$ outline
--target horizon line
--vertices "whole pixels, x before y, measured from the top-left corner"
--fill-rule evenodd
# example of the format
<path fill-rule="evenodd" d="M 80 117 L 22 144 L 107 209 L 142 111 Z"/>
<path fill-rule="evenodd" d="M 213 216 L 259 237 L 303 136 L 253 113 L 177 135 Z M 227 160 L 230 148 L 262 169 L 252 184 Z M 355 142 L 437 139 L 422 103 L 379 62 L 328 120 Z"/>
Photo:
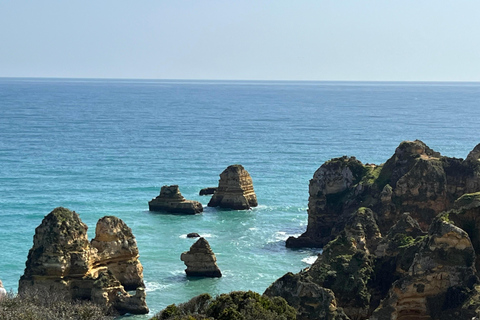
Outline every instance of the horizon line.
<path fill-rule="evenodd" d="M 210 81 L 227 82 L 345 82 L 362 82 L 375 83 L 379 82 L 402 83 L 480 83 L 480 80 L 337 80 L 308 80 L 276 79 L 219 79 L 197 78 L 132 78 L 96 77 L 63 77 L 47 76 L 43 77 L 39 76 L 0 76 L 0 79 L 34 79 L 67 80 L 115 80 L 154 81 L 191 81 L 206 82 Z"/>

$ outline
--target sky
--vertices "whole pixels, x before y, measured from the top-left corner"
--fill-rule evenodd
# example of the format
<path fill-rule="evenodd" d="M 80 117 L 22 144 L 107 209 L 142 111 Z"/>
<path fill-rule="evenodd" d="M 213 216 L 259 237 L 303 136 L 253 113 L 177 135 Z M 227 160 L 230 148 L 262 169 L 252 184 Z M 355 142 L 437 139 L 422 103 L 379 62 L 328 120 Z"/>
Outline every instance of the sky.
<path fill-rule="evenodd" d="M 146 79 L 292 80 L 349 81 L 480 81 L 480 0 L 224 0 L 219 1 L 201 0 L 130 0 L 44 0 L 40 1 L 18 0 L 0 0 L 0 77 L 119 78 Z"/>

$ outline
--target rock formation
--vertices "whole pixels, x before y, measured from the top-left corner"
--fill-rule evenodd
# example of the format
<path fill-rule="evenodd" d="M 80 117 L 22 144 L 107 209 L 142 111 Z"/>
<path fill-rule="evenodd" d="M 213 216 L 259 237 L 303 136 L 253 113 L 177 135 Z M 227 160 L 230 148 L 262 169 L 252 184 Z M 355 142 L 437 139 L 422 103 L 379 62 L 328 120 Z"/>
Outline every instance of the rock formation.
<path fill-rule="evenodd" d="M 337 308 L 337 304 L 333 292 L 329 289 L 324 288 L 314 282 L 308 277 L 303 274 L 297 274 L 287 273 L 275 282 L 265 291 L 264 295 L 271 297 L 279 296 L 285 299 L 290 306 L 294 307 L 297 311 L 297 320 L 321 319 L 336 320 L 350 319 L 345 314 L 341 308 Z"/>
<path fill-rule="evenodd" d="M 231 165 L 224 170 L 220 175 L 219 185 L 217 190 L 213 195 L 208 205 L 210 207 L 219 207 L 237 210 L 243 210 L 258 206 L 256 195 L 253 188 L 252 180 L 249 173 L 240 165 Z"/>
<path fill-rule="evenodd" d="M 216 258 L 208 242 L 202 237 L 195 242 L 191 247 L 189 251 L 182 253 L 180 259 L 184 262 L 187 267 L 186 272 L 187 276 L 206 277 L 220 277 L 222 276 L 221 272 L 216 263 Z"/>
<path fill-rule="evenodd" d="M 192 232 L 194 233 L 189 233 L 187 234 L 187 238 L 198 238 L 201 236 L 197 233 L 196 233 Z"/>
<path fill-rule="evenodd" d="M 310 183 L 309 214 L 307 231 L 300 237 L 287 239 L 287 246 L 294 247 L 302 246 L 323 247 L 323 252 L 312 266 L 295 275 L 288 274 L 276 281 L 264 294 L 279 295 L 287 300 L 303 318 L 332 319 L 332 315 L 327 315 L 327 301 L 335 301 L 336 310 L 341 310 L 351 319 L 458 319 L 480 319 L 480 283 L 478 278 L 480 263 L 480 172 L 480 145 L 476 146 L 466 160 L 444 157 L 417 140 L 412 142 L 402 142 L 393 155 L 386 163 L 378 166 L 369 164 L 365 165 L 353 157 L 336 158 L 327 162 L 318 169 Z M 331 297 L 318 299 L 316 304 L 304 298 L 309 303 L 302 303 L 304 289 L 307 285 L 318 293 L 306 294 L 311 297 L 326 289 L 330 289 Z"/>
<path fill-rule="evenodd" d="M 378 309 L 372 315 L 371 320 L 381 320 L 395 319 L 399 320 L 416 319 L 438 319 L 446 314 L 453 318 L 455 313 L 450 310 L 459 307 L 458 300 L 465 300 L 457 297 L 455 303 L 450 299 L 457 294 L 466 294 L 468 290 L 472 290 L 478 282 L 475 272 L 475 253 L 467 233 L 461 229 L 447 222 L 440 218 L 431 224 L 428 235 L 422 242 L 409 268 L 408 273 L 393 283 L 392 287 Z M 472 313 L 468 319 L 476 315 Z"/>
<path fill-rule="evenodd" d="M 476 147 L 465 160 L 446 157 L 426 146 L 422 141 L 403 141 L 396 149 L 395 154 L 383 165 L 363 164 L 353 157 L 336 158 L 326 162 L 316 171 L 309 185 L 308 224 L 306 232 L 298 238 L 289 238 L 286 243 L 287 247 L 322 247 L 336 236 L 344 228 L 347 215 L 361 207 L 366 207 L 373 211 L 381 232 L 385 234 L 404 212 L 410 212 L 411 216 L 418 222 L 423 230 L 427 230 L 433 218 L 439 213 L 452 208 L 455 200 L 463 194 L 480 191 L 480 161 L 478 161 L 480 145 Z"/>
<path fill-rule="evenodd" d="M 186 200 L 182 195 L 179 190 L 178 185 L 172 185 L 168 186 L 163 186 L 160 191 L 160 195 L 153 199 L 149 203 L 149 211 L 165 211 L 170 213 L 189 214 L 195 214 L 203 212 L 203 207 L 201 203 L 197 201 L 190 200 Z"/>
<path fill-rule="evenodd" d="M 42 223 L 36 228 L 32 247 L 29 252 L 24 274 L 19 281 L 19 293 L 32 288 L 44 288 L 61 292 L 73 299 L 87 299 L 119 312 L 141 314 L 148 313 L 148 308 L 145 301 L 145 293 L 143 282 L 142 268 L 138 259 L 138 249 L 130 229 L 120 219 L 112 217 L 104 217 L 98 224 L 100 228 L 96 233 L 98 238 L 94 243 L 101 251 L 89 242 L 87 236 L 87 227 L 80 219 L 78 214 L 67 209 L 59 207 L 55 209 L 43 219 Z M 122 280 L 129 289 L 136 289 L 136 294 L 132 296 L 126 292 Z M 125 274 L 120 276 L 121 280 L 114 276 L 122 272 L 130 272 L 134 274 Z"/>
<path fill-rule="evenodd" d="M 135 237 L 133 236 L 132 231 L 122 220 L 114 216 L 107 216 L 102 218 L 97 222 L 95 238 L 91 240 L 91 245 L 96 248 L 98 257 L 97 264 L 107 266 L 109 270 L 122 285 L 127 290 L 134 290 L 139 287 L 145 287 L 143 280 L 143 268 L 139 260 L 139 253 Z"/>
<path fill-rule="evenodd" d="M 2 281 L 0 279 L 0 300 L 2 300 L 5 296 L 6 298 L 7 293 L 6 290 L 3 285 Z"/>
<path fill-rule="evenodd" d="M 211 195 L 215 193 L 218 188 L 216 187 L 206 187 L 208 188 L 204 188 L 200 190 L 199 195 L 202 196 L 207 195 Z"/>

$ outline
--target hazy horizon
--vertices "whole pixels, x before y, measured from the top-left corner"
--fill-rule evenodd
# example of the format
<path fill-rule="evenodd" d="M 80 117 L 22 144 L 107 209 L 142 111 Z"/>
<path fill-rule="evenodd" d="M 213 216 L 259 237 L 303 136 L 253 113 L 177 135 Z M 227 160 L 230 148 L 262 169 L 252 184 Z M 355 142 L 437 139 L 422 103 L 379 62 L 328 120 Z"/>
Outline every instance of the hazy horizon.
<path fill-rule="evenodd" d="M 179 0 L 174 2 L 146 0 L 139 3 L 109 0 L 98 2 L 45 0 L 37 3 L 22 1 L 0 1 L 0 27 L 2 38 L 0 50 L 0 78 L 55 78 L 100 79 L 276 81 L 369 81 L 434 82 L 480 82 L 480 39 L 477 34 L 480 29 L 480 2 L 471 0 L 458 2 L 445 1 L 440 4 L 433 0 L 389 2 L 379 0 L 365 1 L 319 1 L 309 0 L 294 2 L 284 0 L 259 2 L 248 0 L 237 2 Z"/>

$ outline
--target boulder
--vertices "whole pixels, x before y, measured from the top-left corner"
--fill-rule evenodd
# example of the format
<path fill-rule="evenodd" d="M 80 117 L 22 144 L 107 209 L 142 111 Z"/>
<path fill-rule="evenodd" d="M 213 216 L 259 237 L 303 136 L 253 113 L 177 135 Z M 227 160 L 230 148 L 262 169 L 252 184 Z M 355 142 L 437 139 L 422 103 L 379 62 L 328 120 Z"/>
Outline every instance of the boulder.
<path fill-rule="evenodd" d="M 216 263 L 216 258 L 207 240 L 202 237 L 191 246 L 189 251 L 182 253 L 180 259 L 184 262 L 187 267 L 186 272 L 187 276 L 204 277 L 220 277 L 222 276 L 221 272 Z"/>
<path fill-rule="evenodd" d="M 87 232 L 87 227 L 81 220 L 78 214 L 65 208 L 60 207 L 55 209 L 45 217 L 40 225 L 36 228 L 32 247 L 29 252 L 24 273 L 19 282 L 19 293 L 35 288 L 59 291 L 69 298 L 91 300 L 102 305 L 107 308 L 122 313 L 148 313 L 143 286 L 142 274 L 137 272 L 142 269 L 138 259 L 138 249 L 130 229 L 119 218 L 107 217 L 101 220 L 97 234 L 99 240 L 95 242 L 100 251 L 88 241 Z M 115 277 L 115 273 L 120 273 L 118 266 L 133 262 L 138 268 L 120 268 L 124 272 L 132 272 L 133 275 L 127 274 L 119 275 L 130 289 L 137 289 L 137 293 L 134 297 L 127 293 L 121 282 Z"/>
<path fill-rule="evenodd" d="M 188 233 L 187 236 L 187 238 L 198 238 L 201 236 L 197 233 Z"/>
<path fill-rule="evenodd" d="M 200 196 L 209 195 L 213 195 L 216 191 L 219 188 L 215 187 L 206 187 L 208 188 L 204 188 L 200 190 L 199 194 Z"/>
<path fill-rule="evenodd" d="M 170 213 L 187 214 L 195 214 L 203 212 L 203 207 L 201 203 L 197 201 L 191 200 L 186 200 L 180 192 L 178 185 L 172 185 L 168 186 L 164 186 L 161 188 L 159 196 L 153 199 L 149 203 L 149 211 L 165 211 Z"/>
<path fill-rule="evenodd" d="M 221 173 L 217 191 L 214 193 L 208 204 L 209 207 L 216 207 L 227 208 L 235 210 L 243 210 L 258 206 L 256 195 L 254 191 L 251 177 L 249 173 L 245 170 L 243 166 L 236 164 L 228 167 Z"/>

